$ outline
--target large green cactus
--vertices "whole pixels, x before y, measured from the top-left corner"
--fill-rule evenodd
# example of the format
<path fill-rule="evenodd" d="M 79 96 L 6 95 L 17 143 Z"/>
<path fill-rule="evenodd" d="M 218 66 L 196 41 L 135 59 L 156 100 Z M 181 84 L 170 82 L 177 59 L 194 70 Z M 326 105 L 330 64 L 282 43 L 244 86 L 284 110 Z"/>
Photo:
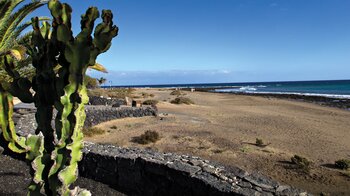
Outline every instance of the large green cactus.
<path fill-rule="evenodd" d="M 85 195 L 90 193 L 78 188 L 71 190 L 70 186 L 78 177 L 78 162 L 82 159 L 83 137 L 82 129 L 85 119 L 85 113 L 84 106 L 88 101 L 86 85 L 84 81 L 85 73 L 88 67 L 92 67 L 96 65 L 95 61 L 98 55 L 108 50 L 111 44 L 111 40 L 117 35 L 118 29 L 112 22 L 113 16 L 110 10 L 102 10 L 102 22 L 96 26 L 93 38 L 94 22 L 100 16 L 97 8 L 91 6 L 81 18 L 81 32 L 74 38 L 71 29 L 71 7 L 67 4 L 63 4 L 56 0 L 50 0 L 48 6 L 53 17 L 52 26 L 46 22 L 40 27 L 38 18 L 32 18 L 33 27 L 32 44 L 27 53 L 32 57 L 32 63 L 37 71 L 32 81 L 22 78 L 11 69 L 11 62 L 6 62 L 8 74 L 14 79 L 8 88 L 0 86 L 0 120 L 5 140 L 9 142 L 11 149 L 19 153 L 27 153 L 27 159 L 32 160 L 33 180 L 29 188 L 29 193 L 33 195 L 39 195 L 44 193 L 48 195 Z M 11 117 L 13 112 L 12 95 L 18 97 L 25 102 L 34 102 L 37 109 L 36 116 L 37 125 L 36 135 L 25 137 L 17 137 Z M 51 124 L 54 109 L 58 110 L 55 119 L 55 128 Z M 30 92 L 31 87 L 35 92 L 34 97 Z"/>

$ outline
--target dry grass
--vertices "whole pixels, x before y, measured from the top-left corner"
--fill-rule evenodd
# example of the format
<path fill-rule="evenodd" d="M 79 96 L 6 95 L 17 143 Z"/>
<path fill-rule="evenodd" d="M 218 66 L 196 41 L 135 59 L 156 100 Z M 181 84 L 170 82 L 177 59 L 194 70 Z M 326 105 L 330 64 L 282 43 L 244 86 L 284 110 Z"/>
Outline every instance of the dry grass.
<path fill-rule="evenodd" d="M 115 98 L 119 98 L 132 97 L 132 99 L 135 95 L 133 94 L 135 90 L 136 89 L 130 88 L 125 88 L 107 89 L 97 88 L 95 89 L 91 89 L 88 91 L 88 95 L 91 96 L 99 96 Z"/>
<path fill-rule="evenodd" d="M 156 95 L 152 94 L 143 92 L 141 92 L 141 94 L 143 98 L 153 97 Z"/>
<path fill-rule="evenodd" d="M 83 128 L 83 134 L 87 137 L 91 137 L 95 135 L 100 135 L 105 133 L 106 131 L 102 129 L 94 127 L 90 127 L 88 128 Z"/>
<path fill-rule="evenodd" d="M 178 97 L 171 101 L 172 104 L 188 104 L 186 105 L 194 104 L 194 100 L 193 102 L 190 98 L 184 97 Z"/>

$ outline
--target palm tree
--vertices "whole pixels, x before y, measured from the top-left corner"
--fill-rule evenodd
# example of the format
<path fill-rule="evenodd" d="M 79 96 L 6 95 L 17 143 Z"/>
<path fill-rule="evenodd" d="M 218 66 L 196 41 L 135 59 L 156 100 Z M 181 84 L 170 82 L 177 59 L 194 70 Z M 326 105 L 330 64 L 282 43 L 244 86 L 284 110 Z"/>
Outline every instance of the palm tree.
<path fill-rule="evenodd" d="M 26 16 L 27 16 L 36 9 L 46 4 L 50 0 L 32 0 L 32 2 L 25 4 L 20 8 L 16 8 L 21 5 L 25 0 L 0 0 L 0 81 L 5 82 L 11 81 L 12 79 L 8 74 L 5 69 L 4 58 L 11 58 L 15 60 L 15 68 L 11 67 L 22 76 L 27 77 L 33 76 L 35 71 L 31 64 L 31 60 L 26 53 L 26 49 L 23 45 L 28 45 L 30 42 L 31 32 L 21 35 L 25 29 L 31 25 L 31 21 L 26 22 L 22 23 Z M 100 64 L 96 63 L 96 64 L 88 68 L 107 73 L 107 70 Z M 39 20 L 50 20 L 49 18 L 45 17 L 40 17 Z"/>
<path fill-rule="evenodd" d="M 100 86 L 106 82 L 106 78 L 101 77 L 101 78 L 98 79 L 98 82 Z"/>
<path fill-rule="evenodd" d="M 26 50 L 23 44 L 29 42 L 31 34 L 29 33 L 21 35 L 26 28 L 31 25 L 31 21 L 23 22 L 24 19 L 32 12 L 36 9 L 47 3 L 47 0 L 35 0 L 20 7 L 19 6 L 26 0 L 0 0 L 0 81 L 9 81 L 10 79 L 5 71 L 4 58 L 10 58 L 15 59 L 17 63 L 16 70 L 22 69 L 22 71 L 29 73 L 33 70 L 30 67 L 29 59 L 27 59 Z M 41 20 L 48 20 L 48 18 L 41 17 Z"/>

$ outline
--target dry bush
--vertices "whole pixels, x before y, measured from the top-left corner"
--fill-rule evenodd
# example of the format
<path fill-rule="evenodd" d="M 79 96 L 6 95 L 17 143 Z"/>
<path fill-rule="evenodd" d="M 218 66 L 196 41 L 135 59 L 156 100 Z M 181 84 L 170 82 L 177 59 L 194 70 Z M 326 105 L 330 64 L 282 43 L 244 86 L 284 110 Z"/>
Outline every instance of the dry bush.
<path fill-rule="evenodd" d="M 346 170 L 350 168 L 350 160 L 346 159 L 342 159 L 335 161 L 335 167 L 339 169 Z"/>
<path fill-rule="evenodd" d="M 84 136 L 89 137 L 91 137 L 95 135 L 100 135 L 105 133 L 106 131 L 102 129 L 94 127 L 89 127 L 87 128 L 83 128 L 83 132 Z"/>
<path fill-rule="evenodd" d="M 171 92 L 170 95 L 181 96 L 181 95 L 185 95 L 185 93 L 184 93 L 180 90 L 175 90 Z"/>
<path fill-rule="evenodd" d="M 260 138 L 256 138 L 256 144 L 255 142 L 256 146 L 261 147 L 265 146 L 264 145 L 264 143 L 262 139 Z"/>
<path fill-rule="evenodd" d="M 115 129 L 119 128 L 115 125 L 114 125 L 109 128 L 111 129 Z"/>
<path fill-rule="evenodd" d="M 158 104 L 158 101 L 156 100 L 145 100 L 143 103 L 143 105 L 149 105 L 154 106 Z"/>
<path fill-rule="evenodd" d="M 190 98 L 184 97 L 178 97 L 176 98 L 169 103 L 176 104 L 188 104 L 186 105 L 194 104 L 194 103 Z"/>
<path fill-rule="evenodd" d="M 291 158 L 291 162 L 296 165 L 301 169 L 302 169 L 306 172 L 309 173 L 310 169 L 311 163 L 307 158 L 297 155 L 295 155 Z"/>
<path fill-rule="evenodd" d="M 149 130 L 147 131 L 143 134 L 137 137 L 135 137 L 133 138 L 133 142 L 140 143 L 138 144 L 143 144 L 143 145 L 145 144 L 154 143 L 160 139 L 160 137 L 158 133 L 159 132 L 153 131 L 149 131 Z"/>

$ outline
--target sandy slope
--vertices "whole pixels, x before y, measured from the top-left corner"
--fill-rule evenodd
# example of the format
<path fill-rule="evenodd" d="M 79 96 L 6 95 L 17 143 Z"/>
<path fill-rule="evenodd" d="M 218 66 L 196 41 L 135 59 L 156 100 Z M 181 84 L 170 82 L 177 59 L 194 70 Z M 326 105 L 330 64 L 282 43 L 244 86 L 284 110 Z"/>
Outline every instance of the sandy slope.
<path fill-rule="evenodd" d="M 195 101 L 196 105 L 173 105 L 168 101 L 176 97 L 169 95 L 171 90 L 143 89 L 138 89 L 138 92 L 152 93 L 156 95 L 153 99 L 161 100 L 158 105 L 160 116 L 156 117 L 133 118 L 110 121 L 97 126 L 109 131 L 107 134 L 87 139 L 96 142 L 116 144 L 122 146 L 136 146 L 155 149 L 161 151 L 182 153 L 196 155 L 228 165 L 235 165 L 248 170 L 256 170 L 282 182 L 317 193 L 324 192 L 339 195 L 350 195 L 350 176 L 345 172 L 331 168 L 332 163 L 341 158 L 350 158 L 350 112 L 341 109 L 319 106 L 314 104 L 278 99 L 237 95 L 220 94 L 197 92 L 186 92 L 188 97 Z M 147 130 L 153 130 L 159 132 L 162 139 L 154 144 L 141 145 L 131 142 L 133 137 L 141 135 Z M 309 175 L 302 171 L 294 168 L 289 161 L 294 154 L 305 156 L 314 163 Z M 256 138 L 261 138 L 266 143 L 272 143 L 263 149 L 254 145 Z M 118 128 L 110 128 L 114 125 Z"/>

